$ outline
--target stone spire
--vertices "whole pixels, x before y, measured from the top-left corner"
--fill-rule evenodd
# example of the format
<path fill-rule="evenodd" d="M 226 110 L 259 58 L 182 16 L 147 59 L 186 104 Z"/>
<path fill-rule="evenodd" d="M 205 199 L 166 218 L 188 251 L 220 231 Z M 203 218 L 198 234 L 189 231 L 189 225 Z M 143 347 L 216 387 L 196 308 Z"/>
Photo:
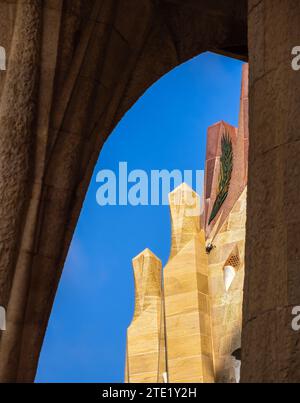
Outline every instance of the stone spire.
<path fill-rule="evenodd" d="M 200 230 L 200 196 L 191 188 L 185 183 L 183 183 L 175 189 L 169 196 L 169 202 L 171 215 L 172 231 L 172 237 L 171 258 L 175 256 L 187 243 L 191 241 Z"/>
<path fill-rule="evenodd" d="M 132 260 L 134 276 L 135 286 L 135 308 L 134 319 L 138 317 L 144 311 L 152 305 L 153 301 L 156 305 L 157 299 L 161 298 L 161 262 L 151 250 L 147 248 Z"/>
<path fill-rule="evenodd" d="M 200 227 L 200 197 L 184 183 L 170 194 L 170 206 L 172 222 L 172 245 L 170 258 L 164 270 L 164 290 L 167 356 L 168 382 L 214 382 L 211 330 L 208 281 L 208 264 L 206 252 L 204 231 Z"/>
<path fill-rule="evenodd" d="M 133 320 L 127 331 L 127 346 L 126 369 L 125 378 L 127 382 L 134 383 L 155 383 L 159 382 L 160 355 L 162 318 L 162 288 L 161 275 L 162 266 L 161 261 L 148 249 L 146 249 L 132 260 L 133 266 L 135 286 L 135 310 Z"/>

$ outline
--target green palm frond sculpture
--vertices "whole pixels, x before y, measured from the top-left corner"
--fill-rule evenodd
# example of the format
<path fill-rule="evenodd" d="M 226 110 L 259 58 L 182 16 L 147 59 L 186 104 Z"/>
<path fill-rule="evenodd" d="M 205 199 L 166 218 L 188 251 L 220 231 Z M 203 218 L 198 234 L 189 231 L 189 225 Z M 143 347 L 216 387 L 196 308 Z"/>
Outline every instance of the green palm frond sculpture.
<path fill-rule="evenodd" d="M 208 225 L 210 224 L 217 215 L 221 207 L 226 199 L 228 195 L 231 178 L 232 174 L 233 166 L 233 151 L 232 144 L 229 133 L 226 130 L 222 137 L 221 142 L 221 148 L 222 152 L 220 162 L 220 171 L 219 180 L 218 193 L 210 216 Z"/>

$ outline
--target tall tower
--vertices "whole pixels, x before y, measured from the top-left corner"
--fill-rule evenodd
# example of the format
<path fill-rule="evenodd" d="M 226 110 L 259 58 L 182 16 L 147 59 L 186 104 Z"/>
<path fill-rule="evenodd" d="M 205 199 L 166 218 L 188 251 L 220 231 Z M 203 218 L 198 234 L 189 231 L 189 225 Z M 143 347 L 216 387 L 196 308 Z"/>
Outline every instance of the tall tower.
<path fill-rule="evenodd" d="M 209 294 L 208 283 L 208 265 L 205 244 L 205 236 L 204 231 L 200 226 L 200 197 L 189 187 L 183 183 L 171 193 L 169 198 L 172 224 L 172 246 L 170 258 L 164 270 L 164 286 L 167 360 L 168 376 L 168 381 L 172 383 L 183 382 L 214 382 L 214 377 Z"/>
<path fill-rule="evenodd" d="M 128 329 L 127 338 L 126 381 L 131 383 L 152 382 L 169 382 L 173 383 L 186 382 L 213 382 L 214 378 L 212 341 L 208 277 L 208 264 L 206 252 L 204 231 L 200 224 L 200 197 L 187 185 L 183 183 L 170 194 L 169 198 L 172 226 L 172 242 L 170 258 L 165 268 L 162 283 L 161 268 L 161 262 L 151 251 L 147 249 L 136 257 L 133 262 L 135 285 L 135 309 L 133 321 Z"/>
<path fill-rule="evenodd" d="M 135 383 L 155 383 L 160 382 L 159 377 L 160 367 L 163 374 L 166 370 L 160 363 L 160 350 L 162 355 L 164 354 L 163 348 L 164 343 L 161 344 L 162 315 L 162 300 L 161 273 L 162 265 L 160 260 L 148 249 L 147 249 L 133 259 L 133 266 L 135 285 L 135 308 L 133 320 L 127 331 L 127 343 L 126 372 L 125 376 L 126 382 Z"/>

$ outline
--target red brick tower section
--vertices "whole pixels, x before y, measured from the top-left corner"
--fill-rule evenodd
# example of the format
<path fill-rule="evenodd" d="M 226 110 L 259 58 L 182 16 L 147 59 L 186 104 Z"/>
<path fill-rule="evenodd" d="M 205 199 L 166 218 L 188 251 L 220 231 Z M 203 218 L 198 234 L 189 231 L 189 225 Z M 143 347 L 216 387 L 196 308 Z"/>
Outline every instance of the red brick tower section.
<path fill-rule="evenodd" d="M 205 209 L 204 214 L 206 233 L 207 238 L 209 238 L 220 229 L 247 184 L 248 146 L 249 141 L 248 122 L 248 65 L 244 64 L 242 71 L 242 79 L 240 109 L 239 120 L 239 128 L 236 128 L 231 125 L 221 121 L 208 128 L 205 171 Z M 226 151 L 224 154 L 224 147 Z"/>

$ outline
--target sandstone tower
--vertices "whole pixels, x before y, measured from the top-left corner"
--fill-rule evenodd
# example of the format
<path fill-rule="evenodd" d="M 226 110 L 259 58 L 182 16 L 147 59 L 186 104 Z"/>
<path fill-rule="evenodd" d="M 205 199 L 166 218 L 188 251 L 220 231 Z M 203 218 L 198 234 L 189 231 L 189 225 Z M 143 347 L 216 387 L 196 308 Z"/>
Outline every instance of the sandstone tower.
<path fill-rule="evenodd" d="M 210 308 L 208 278 L 208 262 L 205 247 L 205 237 L 204 230 L 200 226 L 200 203 L 199 196 L 185 184 L 183 184 L 170 194 L 170 204 L 172 224 L 172 247 L 171 256 L 164 270 L 164 283 L 167 365 L 169 382 L 213 382 L 213 364 Z"/>
<path fill-rule="evenodd" d="M 159 382 L 159 376 L 160 342 L 163 316 L 162 315 L 162 304 L 161 269 L 162 267 L 161 262 L 148 248 L 133 260 L 133 264 L 135 285 L 135 308 L 133 321 L 128 329 L 127 336 L 126 378 L 127 382 L 136 383 L 146 382 L 153 383 Z"/>
<path fill-rule="evenodd" d="M 162 273 L 160 260 L 148 249 L 133 260 L 136 295 L 136 301 L 134 317 L 127 334 L 126 382 L 137 382 L 178 383 L 182 382 L 201 383 L 221 382 L 238 383 L 240 379 L 240 369 L 242 353 L 241 341 L 246 210 L 248 143 L 248 65 L 243 65 L 243 71 L 239 125 L 238 129 L 222 121 L 208 128 L 205 173 L 204 203 L 202 216 L 200 213 L 200 198 L 185 182 L 169 194 L 172 229 L 172 241 L 170 257 Z"/>

